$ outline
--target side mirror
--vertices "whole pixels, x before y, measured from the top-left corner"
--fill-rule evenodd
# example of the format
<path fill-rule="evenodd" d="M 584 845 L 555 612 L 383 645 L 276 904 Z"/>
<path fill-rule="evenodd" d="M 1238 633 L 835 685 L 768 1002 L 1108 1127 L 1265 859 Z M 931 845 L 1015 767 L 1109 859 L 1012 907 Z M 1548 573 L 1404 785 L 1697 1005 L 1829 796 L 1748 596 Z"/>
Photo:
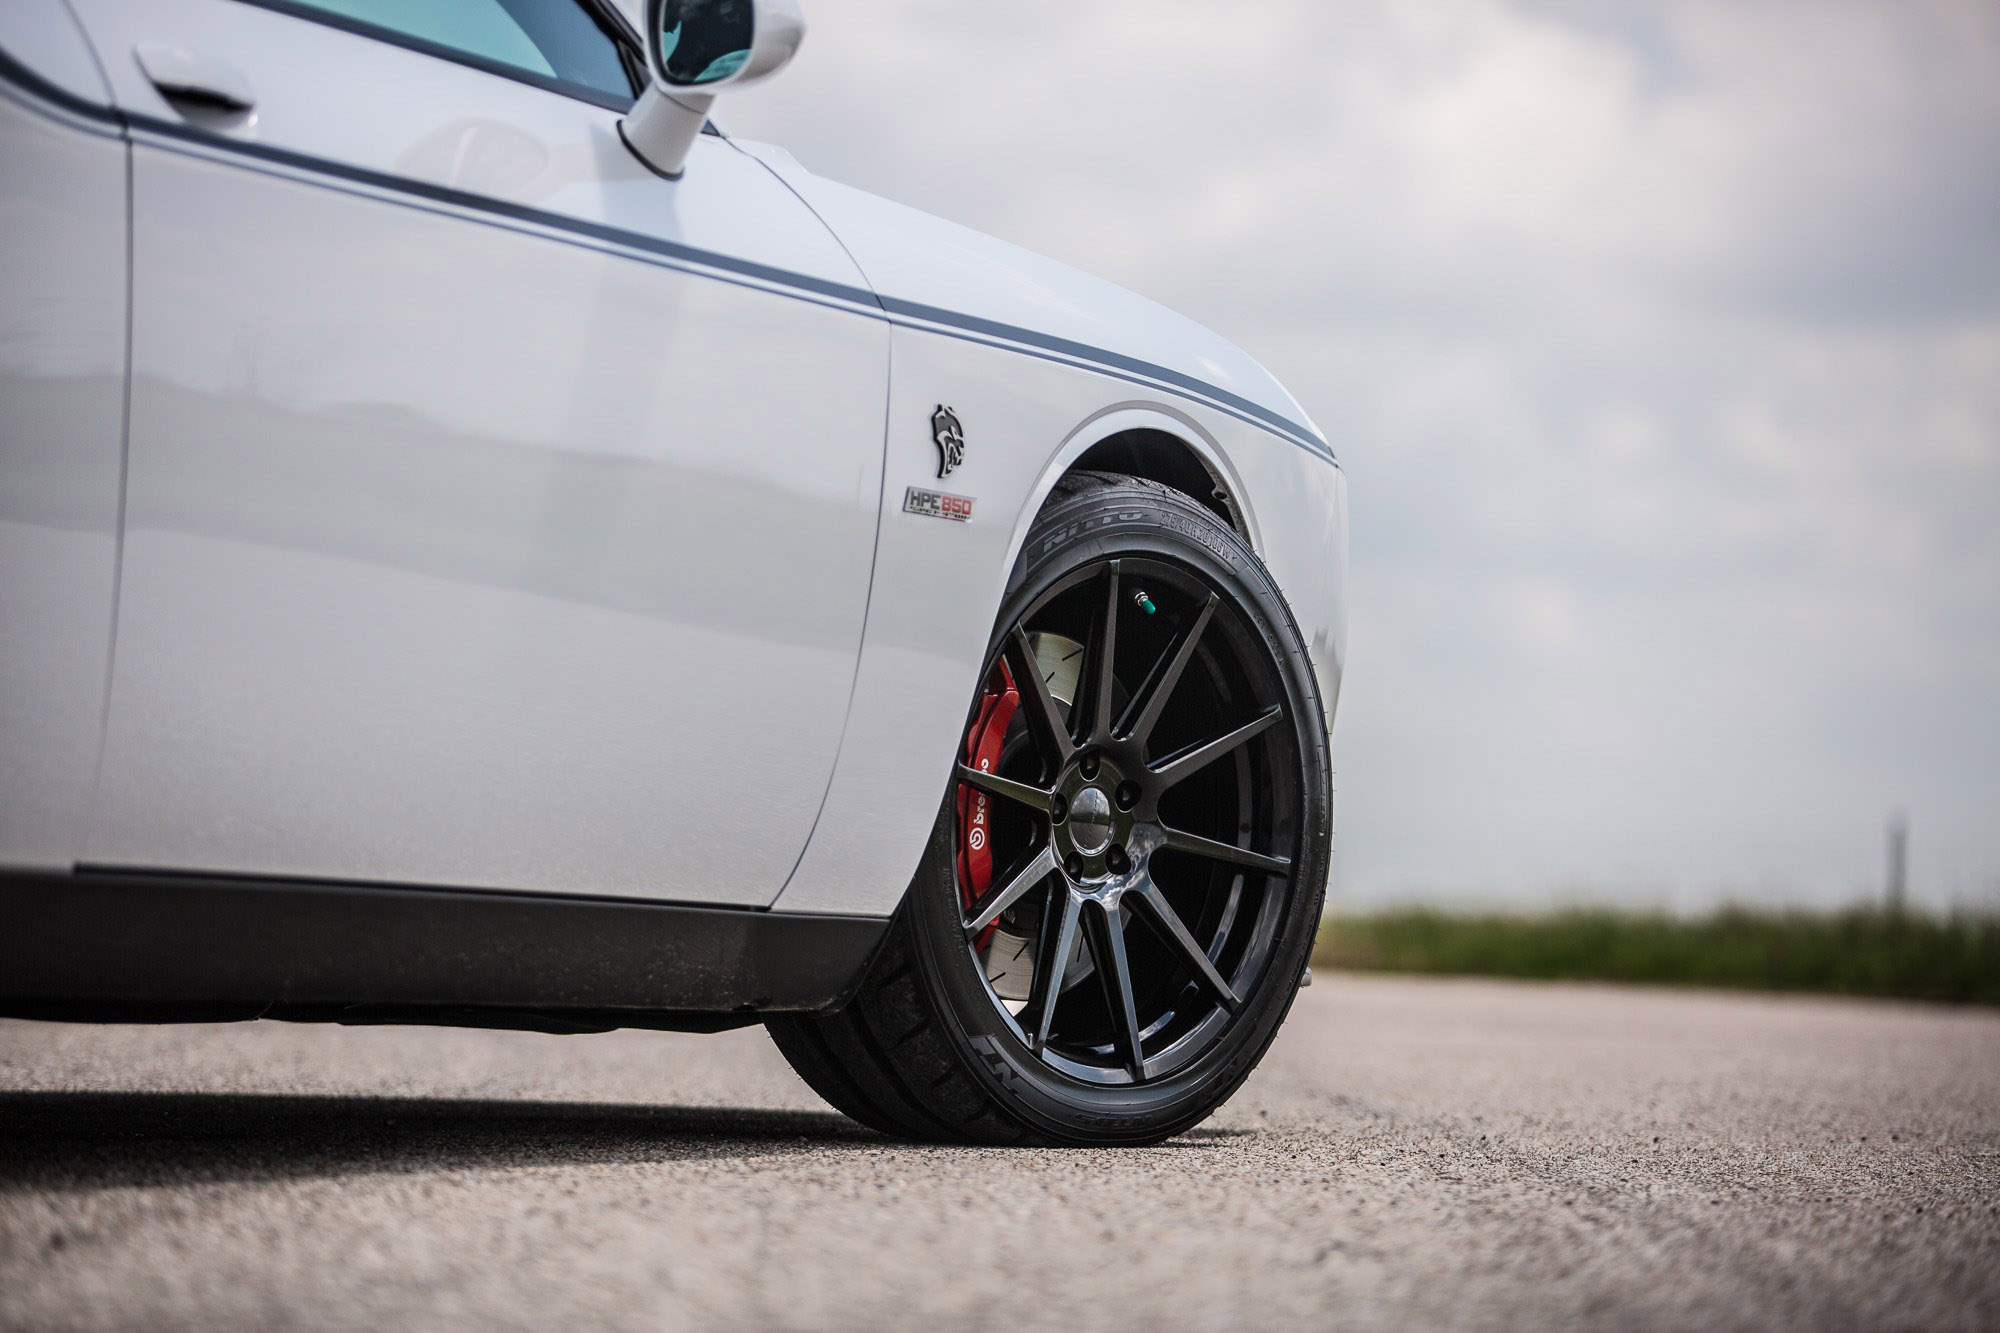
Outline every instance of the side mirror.
<path fill-rule="evenodd" d="M 722 88 L 748 86 L 777 72 L 792 58 L 804 38 L 804 21 L 795 0 L 647 0 L 645 35 L 652 82 L 618 126 L 624 142 L 652 171 L 677 180 L 716 95 Z"/>

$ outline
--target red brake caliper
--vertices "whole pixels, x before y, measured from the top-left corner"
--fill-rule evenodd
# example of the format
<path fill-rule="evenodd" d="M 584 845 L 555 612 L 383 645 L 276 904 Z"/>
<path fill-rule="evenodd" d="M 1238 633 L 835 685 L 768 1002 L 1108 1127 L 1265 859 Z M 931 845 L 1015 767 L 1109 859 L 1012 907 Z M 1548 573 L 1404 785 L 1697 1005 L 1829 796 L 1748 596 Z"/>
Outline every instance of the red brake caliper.
<path fill-rule="evenodd" d="M 992 875 L 989 820 L 990 798 L 987 793 L 960 784 L 957 795 L 959 830 L 957 862 L 958 878 L 965 906 L 969 909 L 988 889 Z M 984 687 L 977 716 L 967 734 L 964 763 L 981 771 L 991 772 L 1000 758 L 1003 737 L 1019 705 L 1019 693 L 1004 658 Z M 988 947 L 995 927 L 989 924 L 974 944 L 982 952 Z"/>

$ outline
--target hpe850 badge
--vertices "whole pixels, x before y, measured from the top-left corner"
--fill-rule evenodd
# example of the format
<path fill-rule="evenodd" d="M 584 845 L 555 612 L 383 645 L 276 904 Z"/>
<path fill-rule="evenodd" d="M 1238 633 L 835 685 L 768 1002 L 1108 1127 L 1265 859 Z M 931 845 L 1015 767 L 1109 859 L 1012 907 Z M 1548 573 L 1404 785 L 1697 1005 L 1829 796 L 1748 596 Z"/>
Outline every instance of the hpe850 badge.
<path fill-rule="evenodd" d="M 912 486 L 907 488 L 903 508 L 905 512 L 960 522 L 969 521 L 973 513 L 973 498 L 948 494 Z"/>

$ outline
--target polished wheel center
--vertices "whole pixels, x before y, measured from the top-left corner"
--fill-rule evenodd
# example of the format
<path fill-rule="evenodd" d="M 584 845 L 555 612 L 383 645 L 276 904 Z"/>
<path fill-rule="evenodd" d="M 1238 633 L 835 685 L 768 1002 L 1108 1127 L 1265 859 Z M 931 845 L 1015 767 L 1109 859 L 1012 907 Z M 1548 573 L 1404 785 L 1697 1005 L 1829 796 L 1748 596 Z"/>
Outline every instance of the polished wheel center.
<path fill-rule="evenodd" d="M 1071 840 L 1076 849 L 1086 855 L 1094 855 L 1102 851 L 1110 841 L 1113 827 L 1111 802 L 1104 792 L 1095 786 L 1080 789 L 1069 802 L 1068 823 Z"/>

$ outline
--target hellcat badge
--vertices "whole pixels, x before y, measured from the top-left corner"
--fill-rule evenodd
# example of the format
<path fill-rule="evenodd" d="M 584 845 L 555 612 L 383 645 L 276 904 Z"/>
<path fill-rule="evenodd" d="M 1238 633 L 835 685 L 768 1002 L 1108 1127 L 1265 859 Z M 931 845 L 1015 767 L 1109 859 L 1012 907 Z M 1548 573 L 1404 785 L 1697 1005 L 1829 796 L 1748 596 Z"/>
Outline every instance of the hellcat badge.
<path fill-rule="evenodd" d="M 943 478 L 963 463 L 965 446 L 962 425 L 950 407 L 939 404 L 931 419 L 933 438 L 939 452 L 938 478 Z"/>

